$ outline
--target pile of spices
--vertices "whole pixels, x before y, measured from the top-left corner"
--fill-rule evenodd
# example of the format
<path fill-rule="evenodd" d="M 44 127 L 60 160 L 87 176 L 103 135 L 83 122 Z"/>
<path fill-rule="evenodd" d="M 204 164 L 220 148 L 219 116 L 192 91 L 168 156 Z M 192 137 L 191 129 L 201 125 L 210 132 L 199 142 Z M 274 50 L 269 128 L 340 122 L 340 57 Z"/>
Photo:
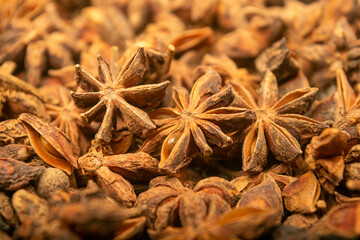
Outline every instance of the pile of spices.
<path fill-rule="evenodd" d="M 0 0 L 0 239 L 73 239 L 155 239 L 170 240 L 275 239 L 283 240 L 358 239 L 360 235 L 360 41 L 360 0 L 75 0 Z"/>

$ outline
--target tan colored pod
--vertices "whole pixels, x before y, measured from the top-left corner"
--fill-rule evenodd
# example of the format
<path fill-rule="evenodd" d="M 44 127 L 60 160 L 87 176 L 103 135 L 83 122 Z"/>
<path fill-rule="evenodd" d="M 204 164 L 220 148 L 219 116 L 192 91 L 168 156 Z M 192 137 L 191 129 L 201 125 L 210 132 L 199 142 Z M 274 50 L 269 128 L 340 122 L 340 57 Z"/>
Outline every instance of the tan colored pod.
<path fill-rule="evenodd" d="M 19 116 L 18 120 L 25 128 L 29 136 L 30 142 L 34 149 L 37 154 L 47 163 L 52 166 L 59 168 L 64 171 L 70 176 L 74 168 L 77 168 L 77 158 L 73 151 L 74 148 L 72 144 L 64 134 L 58 129 L 42 121 L 34 115 L 24 113 Z"/>

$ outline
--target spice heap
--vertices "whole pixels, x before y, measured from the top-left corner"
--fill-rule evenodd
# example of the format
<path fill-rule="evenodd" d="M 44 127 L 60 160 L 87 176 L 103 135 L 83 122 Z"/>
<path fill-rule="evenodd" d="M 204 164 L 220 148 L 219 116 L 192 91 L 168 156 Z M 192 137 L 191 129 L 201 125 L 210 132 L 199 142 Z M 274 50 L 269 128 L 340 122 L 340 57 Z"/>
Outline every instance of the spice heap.
<path fill-rule="evenodd" d="M 358 239 L 360 235 L 360 55 L 360 4 L 358 0 L 216 0 L 202 1 L 180 0 L 11 0 L 0 3 L 0 239 L 188 239 Z"/>

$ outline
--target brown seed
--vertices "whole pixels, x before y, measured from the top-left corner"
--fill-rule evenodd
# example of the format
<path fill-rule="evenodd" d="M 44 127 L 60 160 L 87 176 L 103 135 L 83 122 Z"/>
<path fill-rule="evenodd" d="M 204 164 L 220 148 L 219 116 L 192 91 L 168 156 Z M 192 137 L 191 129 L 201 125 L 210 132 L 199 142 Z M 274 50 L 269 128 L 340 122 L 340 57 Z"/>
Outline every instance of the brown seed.
<path fill-rule="evenodd" d="M 44 198 L 48 198 L 52 192 L 56 191 L 57 190 L 68 191 L 70 186 L 69 178 L 68 177 L 64 172 L 59 169 L 53 168 L 47 168 L 42 174 L 39 178 L 36 183 L 36 189 L 39 196 Z"/>

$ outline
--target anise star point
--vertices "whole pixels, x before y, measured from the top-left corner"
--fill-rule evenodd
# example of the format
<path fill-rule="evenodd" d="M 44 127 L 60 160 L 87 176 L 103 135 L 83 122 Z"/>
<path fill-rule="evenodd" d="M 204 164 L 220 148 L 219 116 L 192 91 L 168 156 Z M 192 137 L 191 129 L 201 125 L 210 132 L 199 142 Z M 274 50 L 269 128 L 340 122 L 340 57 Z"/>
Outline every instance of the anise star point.
<path fill-rule="evenodd" d="M 147 114 L 139 108 L 145 108 L 152 107 L 160 103 L 170 82 L 167 81 L 157 84 L 138 85 L 143 76 L 146 71 L 146 60 L 143 46 L 138 49 L 115 78 L 113 75 L 109 65 L 101 56 L 97 57 L 99 64 L 99 80 L 89 74 L 77 64 L 75 67 L 75 77 L 80 87 L 88 92 L 82 93 L 72 92 L 72 96 L 76 105 L 81 108 L 91 108 L 81 114 L 82 119 L 88 123 L 92 122 L 99 114 L 105 111 L 104 117 L 98 132 L 95 137 L 95 139 L 106 142 L 111 140 L 111 134 L 115 119 L 115 115 L 118 111 L 121 117 L 130 131 L 142 137 L 146 137 L 154 131 L 156 127 Z"/>
<path fill-rule="evenodd" d="M 327 126 L 308 117 L 302 116 L 309 108 L 316 95 L 317 88 L 305 88 L 296 90 L 289 93 L 279 99 L 278 92 L 278 87 L 276 78 L 270 70 L 267 70 L 263 81 L 260 88 L 258 101 L 256 102 L 254 98 L 244 87 L 237 85 L 233 85 L 234 89 L 238 92 L 241 97 L 238 102 L 255 112 L 257 119 L 253 126 L 249 129 L 244 140 L 242 156 L 243 164 L 243 170 L 248 171 L 262 171 L 267 163 L 267 157 L 270 150 L 276 159 L 283 162 L 288 163 L 296 159 L 302 152 L 300 142 L 318 133 Z"/>
<path fill-rule="evenodd" d="M 212 155 L 213 151 L 211 145 L 216 145 L 222 148 L 227 147 L 233 143 L 232 138 L 227 135 L 220 126 L 223 126 L 234 131 L 249 125 L 254 121 L 254 113 L 245 109 L 229 107 L 234 98 L 231 87 L 221 90 L 221 78 L 216 72 L 211 69 L 198 79 L 193 88 L 190 94 L 183 88 L 174 88 L 173 100 L 174 98 L 175 108 L 161 108 L 149 114 L 155 124 L 160 128 L 146 140 L 140 150 L 160 156 L 159 168 L 174 173 L 190 163 L 192 158 L 199 152 L 205 157 Z"/>

